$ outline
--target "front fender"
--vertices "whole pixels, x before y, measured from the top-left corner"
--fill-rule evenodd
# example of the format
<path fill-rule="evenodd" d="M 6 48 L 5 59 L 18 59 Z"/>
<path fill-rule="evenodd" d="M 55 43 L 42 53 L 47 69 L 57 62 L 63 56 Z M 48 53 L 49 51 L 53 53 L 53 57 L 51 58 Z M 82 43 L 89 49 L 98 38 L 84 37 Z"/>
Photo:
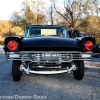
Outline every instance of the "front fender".
<path fill-rule="evenodd" d="M 77 37 L 79 38 L 75 38 L 75 39 L 83 42 L 89 40 L 91 40 L 95 45 L 95 38 L 91 37 Z"/>

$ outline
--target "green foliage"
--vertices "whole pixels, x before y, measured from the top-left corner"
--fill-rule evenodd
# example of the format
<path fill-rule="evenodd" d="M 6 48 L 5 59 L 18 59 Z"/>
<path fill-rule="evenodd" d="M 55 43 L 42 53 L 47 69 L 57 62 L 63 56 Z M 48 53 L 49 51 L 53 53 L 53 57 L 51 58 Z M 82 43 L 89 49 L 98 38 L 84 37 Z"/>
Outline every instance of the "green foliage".
<path fill-rule="evenodd" d="M 22 27 L 23 31 L 27 25 L 38 24 L 43 24 L 44 23 L 45 15 L 41 13 L 39 13 L 37 14 L 36 12 L 32 11 L 31 7 L 28 1 L 27 0 L 23 2 L 21 11 L 19 12 L 13 12 L 10 19 L 15 27 L 16 26 Z M 41 7 L 40 9 L 42 9 Z"/>

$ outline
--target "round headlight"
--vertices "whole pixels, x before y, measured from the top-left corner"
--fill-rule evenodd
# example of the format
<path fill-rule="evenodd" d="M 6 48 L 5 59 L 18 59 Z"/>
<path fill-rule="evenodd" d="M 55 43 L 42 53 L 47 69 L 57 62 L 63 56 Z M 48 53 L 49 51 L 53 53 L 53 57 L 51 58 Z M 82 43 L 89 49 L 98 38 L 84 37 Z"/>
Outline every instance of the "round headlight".
<path fill-rule="evenodd" d="M 92 50 L 93 48 L 93 42 L 89 40 L 90 41 L 86 41 L 84 44 L 85 49 L 88 51 Z"/>
<path fill-rule="evenodd" d="M 10 40 L 7 45 L 8 49 L 12 51 L 16 50 L 18 47 L 18 43 L 14 40 Z"/>

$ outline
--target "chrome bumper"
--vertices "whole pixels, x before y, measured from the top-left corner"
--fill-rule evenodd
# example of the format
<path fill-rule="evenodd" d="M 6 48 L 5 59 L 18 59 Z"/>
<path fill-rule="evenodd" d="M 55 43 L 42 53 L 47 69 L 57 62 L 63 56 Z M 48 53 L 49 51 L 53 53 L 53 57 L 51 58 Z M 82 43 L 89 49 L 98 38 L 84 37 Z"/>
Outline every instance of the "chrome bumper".
<path fill-rule="evenodd" d="M 45 63 L 43 64 L 48 63 L 60 63 L 69 62 L 73 60 L 91 60 L 93 55 L 93 53 L 91 52 L 82 52 L 74 51 L 76 52 L 70 51 L 22 51 L 18 52 L 8 52 L 7 51 L 6 56 L 8 60 L 20 60 L 24 62 L 26 61 L 30 61 L 36 63 Z"/>

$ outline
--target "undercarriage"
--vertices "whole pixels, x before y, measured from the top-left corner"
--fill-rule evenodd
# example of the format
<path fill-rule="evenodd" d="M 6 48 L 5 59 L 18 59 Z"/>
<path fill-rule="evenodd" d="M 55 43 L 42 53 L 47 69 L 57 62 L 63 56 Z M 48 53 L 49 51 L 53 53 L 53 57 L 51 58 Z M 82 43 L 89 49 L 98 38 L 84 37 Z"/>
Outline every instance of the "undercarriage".
<path fill-rule="evenodd" d="M 73 76 L 74 74 L 75 79 L 79 80 L 83 79 L 84 73 L 84 61 L 82 60 L 91 60 L 92 58 L 92 52 L 67 52 L 61 51 L 63 52 L 59 51 L 61 52 L 58 51 L 54 52 L 49 51 L 51 52 L 44 51 L 40 52 L 33 51 L 35 52 L 27 51 L 22 51 L 18 52 L 8 52 L 7 51 L 6 56 L 8 60 L 13 60 L 12 68 L 12 72 L 13 78 L 15 81 L 19 81 L 20 80 L 22 71 L 24 71 L 28 74 L 32 73 L 39 74 L 52 74 L 67 73 L 65 72 L 70 73 L 72 70 L 73 72 Z"/>
<path fill-rule="evenodd" d="M 58 65 L 60 66 L 55 65 L 57 66 L 49 66 L 51 65 L 47 66 L 31 66 L 33 65 L 28 62 L 27 63 L 23 63 L 20 65 L 20 69 L 21 71 L 25 71 L 28 75 L 29 73 L 42 74 L 52 74 L 65 73 L 65 72 L 69 73 L 73 70 L 76 70 L 76 67 L 74 63 L 70 62 L 67 64 L 66 62 L 66 67 L 64 63 L 64 66 Z"/>

